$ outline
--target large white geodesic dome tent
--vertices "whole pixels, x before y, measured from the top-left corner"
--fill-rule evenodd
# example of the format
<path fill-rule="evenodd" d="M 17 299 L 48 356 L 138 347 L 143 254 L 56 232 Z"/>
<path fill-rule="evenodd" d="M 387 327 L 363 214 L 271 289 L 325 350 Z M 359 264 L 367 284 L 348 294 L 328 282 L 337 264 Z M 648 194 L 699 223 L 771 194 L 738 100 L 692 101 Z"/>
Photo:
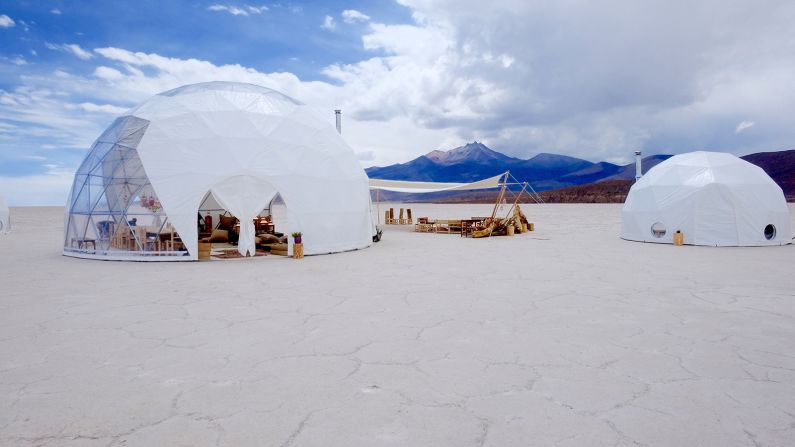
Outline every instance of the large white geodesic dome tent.
<path fill-rule="evenodd" d="M 632 186 L 623 208 L 623 221 L 621 237 L 628 240 L 672 244 L 675 231 L 682 231 L 685 244 L 716 246 L 750 246 L 783 245 L 793 242 L 789 211 L 782 189 L 760 168 L 731 154 L 700 151 L 674 156 L 654 167 Z"/>
<path fill-rule="evenodd" d="M 332 125 L 319 117 L 306 106 L 276 91 L 255 85 L 225 82 L 212 82 L 185 86 L 156 95 L 117 119 L 96 141 L 76 173 L 66 209 L 64 255 L 105 259 L 151 260 L 197 260 L 198 234 L 197 215 L 208 201 L 218 204 L 239 219 L 238 251 L 243 255 L 255 253 L 254 218 L 279 195 L 288 209 L 288 220 L 284 233 L 303 232 L 304 254 L 332 253 L 368 247 L 372 242 L 373 228 L 367 177 L 352 151 Z M 183 244 L 154 244 L 148 239 L 160 237 L 167 231 L 177 235 Z"/>

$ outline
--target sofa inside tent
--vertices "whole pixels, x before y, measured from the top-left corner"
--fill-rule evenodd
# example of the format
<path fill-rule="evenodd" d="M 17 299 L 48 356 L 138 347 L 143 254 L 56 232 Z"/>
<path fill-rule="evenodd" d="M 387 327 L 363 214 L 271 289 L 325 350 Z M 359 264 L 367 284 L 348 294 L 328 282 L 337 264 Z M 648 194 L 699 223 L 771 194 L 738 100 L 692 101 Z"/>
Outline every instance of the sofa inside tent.
<path fill-rule="evenodd" d="M 324 254 L 363 248 L 371 245 L 374 226 L 371 218 L 368 180 L 354 153 L 330 123 L 313 113 L 307 106 L 274 90 L 250 84 L 226 82 L 210 82 L 181 87 L 157 95 L 117 118 L 93 145 L 75 175 L 66 208 L 64 242 L 64 255 L 103 259 L 159 261 L 197 260 L 203 207 L 210 195 L 222 212 L 215 214 L 215 226 L 222 215 L 238 219 L 229 229 L 238 233 L 237 250 L 242 257 L 256 254 L 257 223 L 278 194 L 288 211 L 281 233 L 302 232 L 304 254 Z"/>
<path fill-rule="evenodd" d="M 623 218 L 621 237 L 628 240 L 659 243 L 672 243 L 676 231 L 683 233 L 684 244 L 716 246 L 751 246 L 782 245 L 792 243 L 792 235 L 789 210 L 781 188 L 759 167 L 730 154 L 700 151 L 674 156 L 654 167 L 632 186 L 622 210 Z"/>

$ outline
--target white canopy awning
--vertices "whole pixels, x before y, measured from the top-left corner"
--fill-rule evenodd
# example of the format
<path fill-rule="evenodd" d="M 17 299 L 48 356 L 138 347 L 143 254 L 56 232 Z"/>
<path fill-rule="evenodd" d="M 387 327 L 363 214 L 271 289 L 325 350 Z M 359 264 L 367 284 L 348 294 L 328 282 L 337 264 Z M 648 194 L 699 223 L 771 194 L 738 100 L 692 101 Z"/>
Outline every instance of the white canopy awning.
<path fill-rule="evenodd" d="M 471 183 L 457 183 L 425 182 L 409 181 L 374 179 L 369 179 L 369 186 L 371 190 L 380 190 L 405 193 L 425 193 L 449 191 L 457 191 L 487 189 L 499 187 L 506 173 L 503 173 L 496 176 Z"/>

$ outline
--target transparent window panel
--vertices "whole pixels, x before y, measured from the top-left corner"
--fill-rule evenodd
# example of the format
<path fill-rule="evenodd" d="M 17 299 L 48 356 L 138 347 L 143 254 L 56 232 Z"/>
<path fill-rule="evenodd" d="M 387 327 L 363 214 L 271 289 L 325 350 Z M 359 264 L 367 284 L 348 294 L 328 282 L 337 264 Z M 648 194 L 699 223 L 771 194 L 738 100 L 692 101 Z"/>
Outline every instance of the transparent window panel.
<path fill-rule="evenodd" d="M 124 117 L 117 120 L 94 144 L 75 177 L 69 201 L 64 244 L 65 250 L 101 256 L 150 256 L 172 255 L 181 256 L 187 253 L 179 235 L 169 222 L 158 197 L 148 178 L 135 148 L 148 125 L 146 121 L 131 117 Z"/>

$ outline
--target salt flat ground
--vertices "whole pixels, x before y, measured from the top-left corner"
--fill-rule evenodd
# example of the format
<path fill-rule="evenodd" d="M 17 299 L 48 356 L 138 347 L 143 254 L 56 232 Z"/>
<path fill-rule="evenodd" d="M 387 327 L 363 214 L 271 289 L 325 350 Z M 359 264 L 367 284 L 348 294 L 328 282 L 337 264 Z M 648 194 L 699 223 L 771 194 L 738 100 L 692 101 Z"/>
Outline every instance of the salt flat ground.
<path fill-rule="evenodd" d="M 384 240 L 367 250 L 295 260 L 277 257 L 198 263 L 131 263 L 84 260 L 61 257 L 62 208 L 12 208 L 14 233 L 0 237 L 0 445 L 5 446 L 690 446 L 795 446 L 795 246 L 756 248 L 676 247 L 619 240 L 620 205 L 543 205 L 524 208 L 538 231 L 522 235 L 479 240 L 409 232 L 409 227 L 386 227 Z M 488 205 L 414 205 L 414 215 L 447 218 L 487 214 Z"/>

